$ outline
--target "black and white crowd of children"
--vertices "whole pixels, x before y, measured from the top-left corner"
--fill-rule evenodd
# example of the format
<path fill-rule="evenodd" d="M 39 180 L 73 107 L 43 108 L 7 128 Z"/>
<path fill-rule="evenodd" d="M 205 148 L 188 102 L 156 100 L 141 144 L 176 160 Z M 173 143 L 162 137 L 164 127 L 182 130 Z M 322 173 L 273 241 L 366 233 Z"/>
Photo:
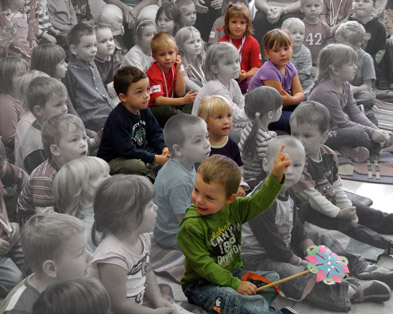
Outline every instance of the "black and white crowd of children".
<path fill-rule="evenodd" d="M 393 255 L 393 242 L 381 234 L 393 234 L 393 216 L 348 199 L 338 173 L 338 153 L 356 162 L 372 160 L 393 143 L 393 133 L 379 128 L 372 110 L 377 90 L 393 89 L 393 0 L 385 0 L 217 0 L 107 0 L 98 16 L 93 17 L 91 7 L 96 1 L 80 0 L 0 0 L 0 299 L 0 314 L 41 314 L 178 313 L 182 309 L 162 296 L 150 259 L 152 240 L 162 248 L 184 253 L 185 267 L 181 286 L 195 312 L 238 313 L 297 313 L 291 307 L 276 309 L 270 305 L 277 293 L 273 288 L 257 293 L 262 281 L 242 279 L 244 269 L 273 280 L 300 273 L 307 267 L 306 252 L 311 245 L 324 245 L 348 259 L 350 278 L 340 284 L 328 285 L 316 281 L 312 273 L 280 284 L 281 295 L 292 300 L 307 300 L 316 306 L 337 312 L 349 311 L 352 303 L 388 301 L 393 287 L 393 270 L 371 264 L 358 255 L 346 251 L 338 241 L 313 226 L 340 231 L 358 240 L 382 249 L 386 255 Z"/>

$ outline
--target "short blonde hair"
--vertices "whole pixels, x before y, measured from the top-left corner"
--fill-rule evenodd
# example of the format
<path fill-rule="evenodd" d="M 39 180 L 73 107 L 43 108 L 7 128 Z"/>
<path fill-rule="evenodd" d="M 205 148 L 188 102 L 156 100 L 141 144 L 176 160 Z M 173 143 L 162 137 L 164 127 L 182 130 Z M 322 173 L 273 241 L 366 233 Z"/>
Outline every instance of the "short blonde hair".
<path fill-rule="evenodd" d="M 214 95 L 212 96 L 207 96 L 202 99 L 200 103 L 200 105 L 198 109 L 197 115 L 203 119 L 207 122 L 208 118 L 215 115 L 225 112 L 232 112 L 232 107 L 228 100 L 222 96 L 218 95 Z"/>
<path fill-rule="evenodd" d="M 200 174 L 204 182 L 208 184 L 213 183 L 217 183 L 222 185 L 225 189 L 227 198 L 236 193 L 239 187 L 241 179 L 241 172 L 236 162 L 228 157 L 223 155 L 215 154 L 205 159 L 201 164 L 198 169 L 198 174 Z"/>
<path fill-rule="evenodd" d="M 303 22 L 303 21 L 298 18 L 292 17 L 293 18 L 289 18 L 284 21 L 281 27 L 281 29 L 292 31 L 293 27 L 300 27 L 304 30 L 305 30 L 305 26 Z"/>
<path fill-rule="evenodd" d="M 48 156 L 51 156 L 50 146 L 53 144 L 58 145 L 61 139 L 69 132 L 71 128 L 75 128 L 77 130 L 81 130 L 85 133 L 85 128 L 83 123 L 81 119 L 75 115 L 69 114 L 58 114 L 53 116 L 52 116 L 46 121 L 42 127 L 41 134 L 44 150 Z"/>
<path fill-rule="evenodd" d="M 50 213 L 42 213 L 33 215 L 26 223 L 23 228 L 21 238 L 24 255 L 33 272 L 37 273 L 41 273 L 43 263 L 47 260 L 54 260 L 60 257 L 63 252 L 63 246 L 66 241 L 76 234 L 80 234 L 85 232 L 83 222 L 77 218 L 66 214 L 52 212 Z"/>
<path fill-rule="evenodd" d="M 175 49 L 178 50 L 178 48 L 174 37 L 168 33 L 166 32 L 159 32 L 153 37 L 150 44 L 152 52 L 152 54 L 154 54 L 160 49 L 164 47 L 170 47 Z"/>
<path fill-rule="evenodd" d="M 94 204 L 93 203 L 96 190 L 98 189 L 97 180 L 99 176 L 105 173 L 109 174 L 110 169 L 108 163 L 104 160 L 100 158 L 92 156 L 87 156 L 72 160 L 61 167 L 54 180 L 53 187 L 55 201 L 56 211 L 62 213 L 68 214 L 83 219 L 82 207 Z"/>
<path fill-rule="evenodd" d="M 356 21 L 348 21 L 340 24 L 335 33 L 335 38 L 336 42 L 341 43 L 340 38 L 345 41 L 349 43 L 353 46 L 357 45 L 355 44 L 363 43 L 366 33 L 365 29 L 363 25 Z"/>

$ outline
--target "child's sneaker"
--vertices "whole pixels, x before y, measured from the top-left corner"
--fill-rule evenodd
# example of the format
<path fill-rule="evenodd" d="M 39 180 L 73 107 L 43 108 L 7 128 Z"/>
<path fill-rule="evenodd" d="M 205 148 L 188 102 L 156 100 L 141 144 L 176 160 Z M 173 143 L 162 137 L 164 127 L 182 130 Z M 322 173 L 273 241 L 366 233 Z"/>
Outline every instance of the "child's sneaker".
<path fill-rule="evenodd" d="M 343 156 L 355 162 L 363 162 L 367 161 L 370 155 L 369 150 L 365 147 L 342 147 L 338 150 Z"/>
<path fill-rule="evenodd" d="M 280 310 L 283 314 L 296 314 L 299 313 L 292 308 L 288 306 L 285 307 Z"/>
<path fill-rule="evenodd" d="M 368 265 L 361 273 L 354 275 L 358 278 L 364 280 L 377 280 L 383 282 L 389 286 L 391 288 L 393 288 L 393 270 L 375 265 Z"/>
<path fill-rule="evenodd" d="M 366 281 L 355 279 L 348 279 L 347 281 L 352 288 L 356 291 L 350 299 L 354 303 L 373 302 L 377 302 L 379 303 L 384 302 L 390 299 L 391 291 L 388 285 L 380 281 L 374 280 Z"/>

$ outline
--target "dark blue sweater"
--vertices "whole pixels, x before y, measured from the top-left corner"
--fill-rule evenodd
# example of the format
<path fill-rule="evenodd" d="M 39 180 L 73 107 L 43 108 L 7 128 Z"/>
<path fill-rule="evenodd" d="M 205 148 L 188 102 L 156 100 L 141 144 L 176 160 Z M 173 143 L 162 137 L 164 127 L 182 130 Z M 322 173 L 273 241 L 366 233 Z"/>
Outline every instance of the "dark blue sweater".
<path fill-rule="evenodd" d="M 150 163 L 154 163 L 155 154 L 147 151 L 145 147 L 149 146 L 158 154 L 162 154 L 162 149 L 166 146 L 162 134 L 162 130 L 149 108 L 141 110 L 139 110 L 139 115 L 135 115 L 129 112 L 120 102 L 110 114 L 105 124 L 101 141 L 97 156 L 109 162 L 113 159 L 120 157 L 128 159 L 140 159 L 145 162 Z"/>

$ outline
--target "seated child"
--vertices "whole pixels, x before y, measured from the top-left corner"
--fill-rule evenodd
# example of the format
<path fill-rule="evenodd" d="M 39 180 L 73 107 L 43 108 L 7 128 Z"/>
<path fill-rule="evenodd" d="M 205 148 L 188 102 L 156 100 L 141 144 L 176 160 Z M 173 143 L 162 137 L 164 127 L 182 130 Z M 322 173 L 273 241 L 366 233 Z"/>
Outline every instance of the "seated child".
<path fill-rule="evenodd" d="M 239 142 L 241 131 L 245 126 L 248 121 L 248 119 L 244 111 L 244 97 L 238 84 L 235 79 L 239 77 L 240 69 L 240 59 L 239 54 L 235 47 L 232 44 L 224 42 L 220 42 L 211 45 L 207 50 L 204 68 L 205 75 L 208 82 L 203 86 L 195 100 L 192 109 L 192 114 L 196 115 L 200 104 L 201 100 L 207 96 L 219 95 L 225 97 L 231 104 L 233 112 L 233 127 L 231 131 L 231 136 L 237 144 Z"/>
<path fill-rule="evenodd" d="M 284 185 L 271 208 L 253 219 L 243 227 L 243 242 L 245 243 L 242 257 L 247 269 L 262 269 L 278 271 L 281 279 L 298 273 L 304 270 L 308 263 L 304 258 L 305 250 L 316 243 L 328 246 L 337 254 L 342 254 L 344 250 L 334 239 L 323 234 L 317 235 L 306 233 L 301 222 L 297 216 L 297 212 L 291 192 L 291 188 L 301 177 L 305 161 L 305 151 L 300 141 L 290 136 L 280 136 L 269 143 L 266 157 L 262 163 L 267 174 L 271 172 L 274 166 L 273 158 L 282 145 L 286 145 L 284 151 L 291 159 L 292 163 L 287 171 Z M 351 278 L 339 284 L 327 285 L 322 282 L 316 283 L 314 274 L 309 273 L 299 277 L 280 284 L 281 291 L 288 298 L 299 301 L 305 299 L 313 304 L 331 311 L 349 312 L 352 303 L 367 302 L 384 302 L 390 298 L 390 287 L 381 281 L 363 281 Z M 349 267 L 352 275 L 356 276 L 373 269 L 365 260 L 356 255 L 345 253 L 349 261 Z M 387 269 L 383 269 L 390 274 L 383 279 L 383 274 L 371 274 L 391 283 L 393 272 Z M 254 193 L 259 192 L 266 184 L 266 180 L 256 187 Z"/>
<path fill-rule="evenodd" d="M 80 279 L 70 280 L 54 283 L 45 290 L 34 304 L 32 314 L 60 314 L 64 313 L 93 314 L 112 314 L 109 296 L 103 285 L 99 281 L 85 278 Z"/>
<path fill-rule="evenodd" d="M 0 229 L 0 298 L 4 298 L 10 292 L 13 287 L 23 279 L 22 268 L 24 264 L 24 258 L 23 253 L 19 239 L 19 226 L 9 214 L 9 211 L 6 205 L 4 197 L 8 193 L 5 189 L 6 184 L 16 183 L 23 180 L 23 171 L 17 167 L 8 163 L 6 157 L 5 147 L 0 139 L 0 222 L 1 220 Z"/>
<path fill-rule="evenodd" d="M 251 91 L 257 87 L 265 85 L 270 86 L 278 90 L 282 98 L 283 110 L 280 119 L 276 122 L 270 125 L 269 130 L 280 130 L 290 134 L 289 119 L 292 109 L 304 99 L 304 95 L 296 68 L 291 62 L 292 48 L 292 44 L 289 35 L 284 30 L 274 29 L 265 34 L 263 42 L 266 59 L 268 59 L 252 78 L 249 85 L 248 91 Z"/>
<path fill-rule="evenodd" d="M 32 80 L 28 86 L 28 92 L 26 96 L 26 101 L 30 111 L 32 112 L 36 119 L 28 129 L 20 141 L 19 150 L 16 156 L 16 165 L 25 169 L 30 174 L 34 169 L 48 158 L 44 149 L 41 134 L 41 130 L 44 123 L 53 115 L 64 113 L 67 113 L 67 91 L 64 85 L 60 81 L 50 77 L 37 77 Z"/>
<path fill-rule="evenodd" d="M 31 173 L 30 178 L 20 195 L 18 200 L 17 219 L 22 226 L 28 218 L 37 212 L 48 212 L 53 211 L 55 201 L 53 194 L 53 180 L 60 168 L 66 163 L 79 157 L 86 156 L 88 150 L 84 125 L 80 118 L 70 114 L 61 114 L 50 117 L 44 125 L 42 131 L 42 140 L 44 149 L 46 153 L 50 157 L 41 164 Z"/>
<path fill-rule="evenodd" d="M 281 116 L 282 106 L 281 97 L 277 90 L 269 86 L 261 86 L 246 94 L 245 111 L 250 120 L 244 129 L 241 136 L 239 146 L 244 167 L 244 176 L 245 180 L 252 189 L 267 176 L 262 167 L 262 162 L 265 157 L 268 143 L 277 135 L 276 132 L 268 130 L 269 124 L 278 120 Z"/>
<path fill-rule="evenodd" d="M 356 104 L 353 98 L 349 83 L 355 76 L 357 54 L 352 48 L 342 44 L 331 44 L 321 50 L 318 75 L 315 88 L 310 93 L 308 100 L 316 101 L 324 105 L 328 108 L 330 115 L 330 127 L 331 131 L 326 141 L 326 145 L 335 150 L 339 150 L 342 155 L 356 162 L 364 162 L 371 156 L 379 154 L 381 147 L 392 143 L 388 132 L 380 129 L 371 122 Z"/>
<path fill-rule="evenodd" d="M 364 27 L 365 31 L 364 41 L 361 44 L 361 48 L 371 56 L 374 62 L 376 73 L 378 79 L 377 86 L 381 83 L 381 79 L 385 79 L 385 75 L 390 71 L 385 69 L 390 66 L 384 61 L 388 60 L 384 57 L 387 47 L 386 39 L 387 39 L 385 27 L 381 20 L 379 18 L 376 13 L 376 0 L 353 0 L 353 13 L 348 16 L 348 21 L 357 21 Z"/>
<path fill-rule="evenodd" d="M 121 102 L 117 106 L 111 113 L 105 125 L 100 145 L 97 156 L 108 162 L 111 170 L 111 174 L 122 173 L 146 175 L 154 179 L 157 171 L 153 169 L 154 165 L 163 165 L 169 159 L 169 152 L 162 137 L 162 131 L 155 118 L 148 107 L 150 97 L 149 90 L 149 81 L 145 73 L 137 68 L 131 66 L 120 68 L 116 73 L 114 79 L 114 87 Z"/>
<path fill-rule="evenodd" d="M 149 19 L 139 20 L 135 29 L 135 39 L 136 43 L 127 53 L 122 60 L 121 67 L 126 66 L 133 66 L 138 68 L 145 73 L 151 66 L 154 61 L 150 45 L 151 40 L 158 31 L 156 23 L 152 20 Z"/>
<path fill-rule="evenodd" d="M 289 18 L 283 22 L 281 29 L 288 30 L 290 34 L 293 50 L 292 54 L 291 59 L 292 64 L 296 67 L 301 85 L 304 91 L 313 84 L 313 80 L 311 74 L 312 62 L 311 53 L 309 49 L 303 44 L 304 40 L 305 28 L 304 23 L 300 19 L 296 18 Z"/>
<path fill-rule="evenodd" d="M 182 27 L 180 17 L 180 13 L 179 9 L 174 2 L 164 1 L 157 11 L 155 21 L 158 27 L 159 32 L 165 32 L 171 35 L 171 36 L 175 36 L 176 32 Z"/>
<path fill-rule="evenodd" d="M 37 45 L 37 39 L 33 31 L 29 29 L 29 22 L 27 14 L 25 10 L 25 1 L 21 0 L 0 0 L 0 30 L 2 30 L 2 40 L 0 44 L 0 56 L 2 57 L 12 55 L 21 57 L 26 60 L 30 59 L 32 48 Z"/>
<path fill-rule="evenodd" d="M 186 84 L 186 90 L 191 90 L 199 92 L 201 88 L 206 82 L 205 74 L 202 68 L 206 57 L 205 44 L 201 38 L 200 32 L 196 28 L 192 26 L 188 26 L 180 29 L 176 34 L 175 38 L 179 49 L 179 53 L 182 58 L 182 66 L 181 68 L 185 84 Z"/>
<path fill-rule="evenodd" d="M 155 275 L 151 268 L 150 261 L 150 252 L 151 244 L 149 234 L 153 229 L 157 213 L 157 206 L 153 203 L 154 187 L 146 177 L 134 175 L 116 175 L 105 180 L 100 186 L 97 191 L 94 203 L 94 214 L 95 222 L 92 230 L 101 232 L 104 236 L 97 247 L 88 270 L 88 277 L 99 279 L 107 290 L 110 298 L 113 313 L 176 313 L 170 302 L 162 297 Z M 143 304 L 146 299 L 153 305 L 154 311 Z"/>
<path fill-rule="evenodd" d="M 204 310 L 222 313 L 284 313 L 271 307 L 270 307 L 262 295 L 256 295 L 257 286 L 253 283 L 240 280 L 242 267 L 241 256 L 241 225 L 271 206 L 285 181 L 284 175 L 291 162 L 287 154 L 282 154 L 283 146 L 274 161 L 275 165 L 273 172 L 266 181 L 262 189 L 255 193 L 253 197 L 235 197 L 241 178 L 241 173 L 235 162 L 226 156 L 218 155 L 211 156 L 204 160 L 198 169 L 197 175 L 192 196 L 193 204 L 188 209 L 180 225 L 180 229 L 177 237 L 178 243 L 185 256 L 185 274 L 181 282 L 182 288 L 190 303 L 201 306 Z"/>
<path fill-rule="evenodd" d="M 88 264 L 91 259 L 91 255 L 86 249 L 86 238 L 83 223 L 78 219 L 72 216 L 52 212 L 54 213 L 37 214 L 30 218 L 23 229 L 21 238 L 24 256 L 33 273 L 20 282 L 8 295 L 3 301 L 0 308 L 0 312 L 5 314 L 20 313 L 32 314 L 34 304 L 47 287 L 57 282 L 82 278 L 86 275 Z"/>
<path fill-rule="evenodd" d="M 187 113 L 191 112 L 190 106 L 194 101 L 197 94 L 191 90 L 185 94 L 185 84 L 181 70 L 182 59 L 178 54 L 178 49 L 174 37 L 167 33 L 161 32 L 155 35 L 151 41 L 150 46 L 151 46 L 152 56 L 155 61 L 145 74 L 149 77 L 150 87 L 150 93 L 151 93 L 149 105 L 153 113 L 162 127 L 169 118 L 176 113 L 176 107 L 188 105 L 180 109 Z"/>
<path fill-rule="evenodd" d="M 153 233 L 158 244 L 164 248 L 169 249 L 179 249 L 176 238 L 177 233 L 179 229 L 179 223 L 184 216 L 188 207 L 192 204 L 191 195 L 196 176 L 195 165 L 200 163 L 209 156 L 210 150 L 210 145 L 208 139 L 208 133 L 205 122 L 199 117 L 187 114 L 177 114 L 169 119 L 165 125 L 163 133 L 166 145 L 168 146 L 171 157 L 167 163 L 161 168 L 154 183 L 155 192 L 154 203 L 158 206 L 157 217 Z"/>
<path fill-rule="evenodd" d="M 305 149 L 307 159 L 302 178 L 293 188 L 298 197 L 308 203 L 310 209 L 302 211 L 301 218 L 323 228 L 337 230 L 342 232 L 358 240 L 383 249 L 389 256 L 393 251 L 393 242 L 380 234 L 393 234 L 393 215 L 376 210 L 355 201 L 350 201 L 345 194 L 338 171 L 338 161 L 336 153 L 323 144 L 328 136 L 330 115 L 328 109 L 320 103 L 309 101 L 301 104 L 293 113 L 290 120 L 292 135 L 300 140 Z"/>
<path fill-rule="evenodd" d="M 180 14 L 180 20 L 182 27 L 189 26 L 194 26 L 197 17 L 195 3 L 191 0 L 179 0 L 175 2 L 175 3 L 179 10 Z"/>
<path fill-rule="evenodd" d="M 20 102 L 21 95 L 18 92 L 17 79 L 28 71 L 28 63 L 22 58 L 15 56 L 10 56 L 8 57 L 0 58 L 0 79 L 1 83 L 0 88 L 0 135 L 6 148 L 8 160 L 13 163 L 15 162 L 14 149 L 17 123 L 18 124 L 24 112 Z"/>
<path fill-rule="evenodd" d="M 94 29 L 85 23 L 75 25 L 68 33 L 67 36 L 71 57 L 68 63 L 68 68 L 65 77 L 63 81 L 68 90 L 68 94 L 75 109 L 84 123 L 86 128 L 95 131 L 100 131 L 103 127 L 107 118 L 114 107 L 112 100 L 106 90 L 97 67 L 93 61 L 97 52 L 97 41 Z"/>
<path fill-rule="evenodd" d="M 327 24 L 320 19 L 320 15 L 322 11 L 324 0 L 301 0 L 301 8 L 300 8 L 304 15 L 303 21 L 305 28 L 304 39 L 304 45 L 310 50 L 312 58 L 312 76 L 315 78 L 318 64 L 319 53 L 322 48 L 329 44 L 333 42 L 333 40 L 330 28 Z"/>
<path fill-rule="evenodd" d="M 106 86 L 113 81 L 113 76 L 120 64 L 119 62 L 115 60 L 115 53 L 118 54 L 110 26 L 106 25 L 98 24 L 95 28 L 95 32 L 97 40 L 97 51 L 94 60 L 100 75 L 105 87 Z"/>
<path fill-rule="evenodd" d="M 365 110 L 368 111 L 373 107 L 376 96 L 372 88 L 373 84 L 375 81 L 376 77 L 373 60 L 371 56 L 361 48 L 366 34 L 364 27 L 359 23 L 355 21 L 349 21 L 341 24 L 336 30 L 335 37 L 336 42 L 344 44 L 354 49 L 357 54 L 356 65 L 356 70 L 354 78 L 350 82 L 350 88 L 357 105 L 363 105 Z"/>
<path fill-rule="evenodd" d="M 242 93 L 246 93 L 250 81 L 253 76 L 262 65 L 261 54 L 259 44 L 253 36 L 252 21 L 248 5 L 241 3 L 229 5 L 226 11 L 224 19 L 224 29 L 225 35 L 218 42 L 229 42 L 235 46 L 239 53 L 240 57 L 241 70 L 237 80 Z"/>
<path fill-rule="evenodd" d="M 94 215 L 93 204 L 96 191 L 101 183 L 109 176 L 109 165 L 102 159 L 97 157 L 90 156 L 86 157 L 81 157 L 70 161 L 63 165 L 57 174 L 53 182 L 53 193 L 55 201 L 55 211 L 75 216 L 83 221 L 87 238 L 87 249 L 93 253 L 96 247 L 92 241 L 91 232 L 94 221 Z"/>
<path fill-rule="evenodd" d="M 210 155 L 218 154 L 226 156 L 234 160 L 241 170 L 242 172 L 242 179 L 237 192 L 237 196 L 242 196 L 243 198 L 246 194 L 246 190 L 250 188 L 247 183 L 243 179 L 243 163 L 241 157 L 239 148 L 237 144 L 228 134 L 230 133 L 232 126 L 232 108 L 228 100 L 221 96 L 207 96 L 202 100 L 198 109 L 198 115 L 205 120 L 209 134 L 209 140 L 211 147 Z"/>

